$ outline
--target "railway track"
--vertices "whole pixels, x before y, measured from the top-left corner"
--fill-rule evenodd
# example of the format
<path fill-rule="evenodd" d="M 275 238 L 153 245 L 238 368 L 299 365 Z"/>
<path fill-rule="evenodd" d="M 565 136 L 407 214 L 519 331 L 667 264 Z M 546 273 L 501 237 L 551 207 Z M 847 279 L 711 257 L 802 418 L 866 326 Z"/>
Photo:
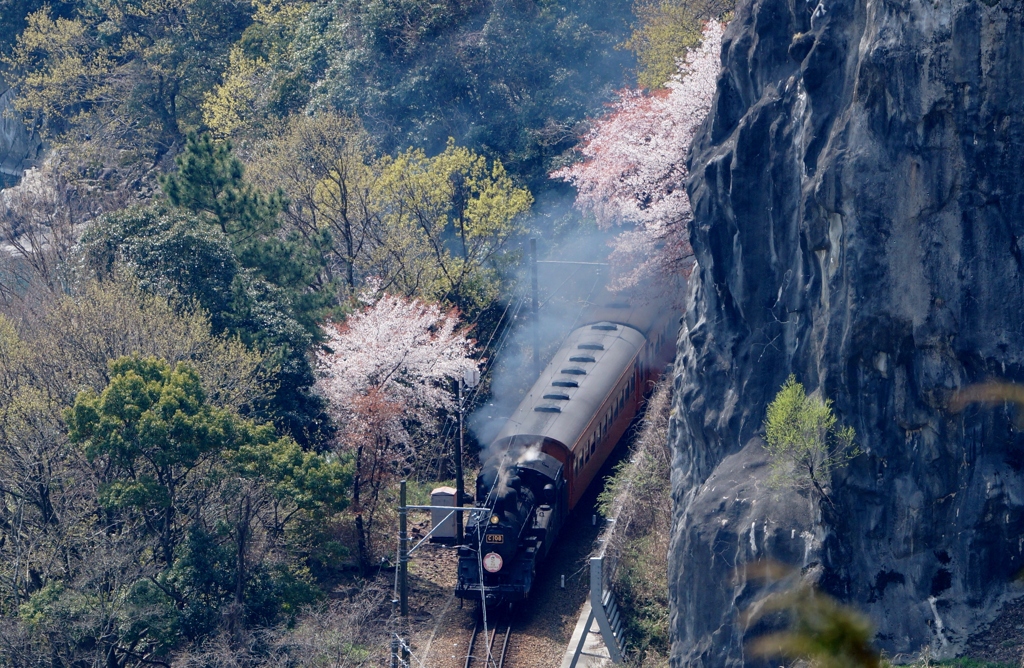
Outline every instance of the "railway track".
<path fill-rule="evenodd" d="M 488 626 L 485 634 L 482 620 L 478 619 L 470 641 L 465 663 L 465 668 L 504 668 L 506 655 L 508 651 L 511 634 L 511 615 L 504 619 L 495 620 L 493 624 Z M 500 648 L 495 642 L 500 639 Z"/>

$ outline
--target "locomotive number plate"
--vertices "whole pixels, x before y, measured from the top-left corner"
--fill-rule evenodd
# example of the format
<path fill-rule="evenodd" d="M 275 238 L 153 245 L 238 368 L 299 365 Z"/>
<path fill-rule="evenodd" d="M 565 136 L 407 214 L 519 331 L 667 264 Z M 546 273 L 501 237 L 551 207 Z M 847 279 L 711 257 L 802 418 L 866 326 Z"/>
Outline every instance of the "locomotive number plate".
<path fill-rule="evenodd" d="M 493 544 L 503 544 L 504 540 L 504 534 L 487 534 L 485 537 L 486 543 Z"/>

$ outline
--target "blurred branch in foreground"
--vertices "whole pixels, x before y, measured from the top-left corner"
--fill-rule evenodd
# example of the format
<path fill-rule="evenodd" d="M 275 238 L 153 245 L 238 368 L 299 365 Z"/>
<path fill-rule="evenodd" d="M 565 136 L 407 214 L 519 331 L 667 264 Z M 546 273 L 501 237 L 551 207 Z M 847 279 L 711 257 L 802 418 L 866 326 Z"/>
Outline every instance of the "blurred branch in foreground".
<path fill-rule="evenodd" d="M 767 614 L 786 611 L 790 618 L 790 628 L 753 639 L 748 646 L 751 653 L 759 658 L 784 657 L 794 660 L 804 660 L 817 668 L 881 668 L 880 655 L 871 643 L 874 633 L 869 621 L 863 614 L 823 593 L 807 582 L 798 582 L 786 591 L 771 595 L 755 610 L 744 614 L 744 620 L 748 629 Z M 748 568 L 748 574 L 756 578 L 773 581 L 796 577 L 798 572 L 786 566 L 771 562 L 761 562 Z"/>
<path fill-rule="evenodd" d="M 980 403 L 990 406 L 997 406 L 1008 402 L 1016 405 L 1018 409 L 1014 416 L 1014 427 L 1019 430 L 1024 430 L 1024 385 L 1014 383 L 1000 382 L 994 381 L 969 385 L 954 393 L 949 402 L 949 407 L 952 412 L 957 413 L 963 410 L 971 403 Z"/>

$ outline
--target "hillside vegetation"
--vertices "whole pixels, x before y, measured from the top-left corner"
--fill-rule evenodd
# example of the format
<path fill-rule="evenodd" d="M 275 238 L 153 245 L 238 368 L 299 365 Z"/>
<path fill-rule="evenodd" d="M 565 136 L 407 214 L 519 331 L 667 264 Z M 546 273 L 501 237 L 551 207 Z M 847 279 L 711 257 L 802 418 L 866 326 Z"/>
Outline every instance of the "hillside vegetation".
<path fill-rule="evenodd" d="M 46 156 L 0 199 L 0 667 L 144 666 L 373 665 L 397 623 L 390 605 L 397 479 L 409 477 L 421 488 L 452 476 L 454 382 L 468 366 L 487 368 L 518 313 L 509 309 L 527 235 L 557 236 L 566 245 L 593 220 L 568 210 L 569 186 L 547 176 L 577 160 L 576 148 L 597 117 L 635 93 L 636 77 L 662 85 L 700 39 L 705 20 L 725 11 L 716 5 L 631 5 L 627 0 L 556 2 L 270 0 L 0 0 L 0 70 L 17 91 L 13 110 L 43 134 Z"/>

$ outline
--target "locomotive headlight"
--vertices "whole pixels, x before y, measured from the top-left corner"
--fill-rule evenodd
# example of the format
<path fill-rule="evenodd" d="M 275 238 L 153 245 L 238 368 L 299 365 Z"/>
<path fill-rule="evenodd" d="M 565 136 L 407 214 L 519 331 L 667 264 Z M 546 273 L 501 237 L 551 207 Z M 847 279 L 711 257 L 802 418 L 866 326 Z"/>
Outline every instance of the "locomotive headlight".
<path fill-rule="evenodd" d="M 499 516 L 495 514 L 490 517 L 490 523 L 493 524 L 498 524 L 500 520 Z"/>

